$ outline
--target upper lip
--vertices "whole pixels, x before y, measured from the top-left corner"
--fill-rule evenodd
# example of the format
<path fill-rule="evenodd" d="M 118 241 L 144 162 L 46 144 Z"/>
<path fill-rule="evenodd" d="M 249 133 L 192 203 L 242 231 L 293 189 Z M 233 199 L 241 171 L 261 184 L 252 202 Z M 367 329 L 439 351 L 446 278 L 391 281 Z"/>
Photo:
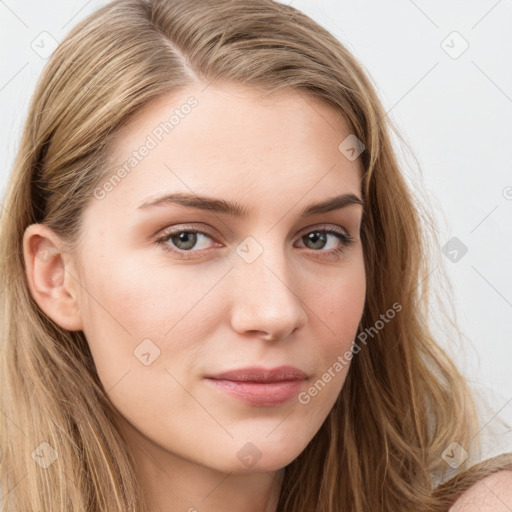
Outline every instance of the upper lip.
<path fill-rule="evenodd" d="M 250 367 L 233 370 L 214 375 L 208 376 L 208 378 L 219 380 L 226 380 L 244 382 L 277 382 L 297 380 L 303 380 L 307 378 L 306 373 L 292 366 L 281 366 L 270 369 L 266 369 L 261 367 Z"/>

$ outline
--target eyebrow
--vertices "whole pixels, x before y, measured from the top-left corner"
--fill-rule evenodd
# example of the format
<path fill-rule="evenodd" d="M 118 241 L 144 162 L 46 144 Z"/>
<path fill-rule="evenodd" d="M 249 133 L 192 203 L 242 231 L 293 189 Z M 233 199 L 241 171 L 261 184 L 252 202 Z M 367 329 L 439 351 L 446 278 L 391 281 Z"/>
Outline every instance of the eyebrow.
<path fill-rule="evenodd" d="M 158 206 L 178 204 L 185 207 L 194 208 L 206 211 L 225 214 L 235 217 L 243 218 L 248 216 L 250 211 L 243 206 L 236 202 L 231 202 L 221 199 L 205 196 L 200 196 L 181 192 L 168 194 L 147 200 L 137 208 L 143 210 Z M 300 217 L 308 217 L 317 214 L 325 213 L 343 208 L 349 205 L 356 204 L 361 205 L 364 209 L 364 201 L 359 197 L 352 193 L 346 193 L 305 207 L 300 213 Z"/>

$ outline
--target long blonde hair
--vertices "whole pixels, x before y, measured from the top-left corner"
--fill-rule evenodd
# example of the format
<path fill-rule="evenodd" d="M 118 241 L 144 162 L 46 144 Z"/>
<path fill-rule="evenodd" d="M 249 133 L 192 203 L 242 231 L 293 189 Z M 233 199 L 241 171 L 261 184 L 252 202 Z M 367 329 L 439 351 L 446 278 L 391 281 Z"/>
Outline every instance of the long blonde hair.
<path fill-rule="evenodd" d="M 48 61 L 33 96 L 13 170 L 8 183 L 0 225 L 1 301 L 0 405 L 0 481 L 6 511 L 40 512 L 145 511 L 145 504 L 128 447 L 114 425 L 112 405 L 97 376 L 84 332 L 64 330 L 46 316 L 31 297 L 25 275 L 22 244 L 24 230 L 32 223 L 46 223 L 74 250 L 81 234 L 81 215 L 106 173 L 105 163 L 111 143 L 129 117 L 158 96 L 186 87 L 194 81 L 236 83 L 270 92 L 282 89 L 315 95 L 342 114 L 354 135 L 364 143 L 362 192 L 366 203 L 362 231 L 368 294 L 359 331 L 373 334 L 353 359 L 345 384 L 328 418 L 300 456 L 287 466 L 277 512 L 402 511 L 446 510 L 467 483 L 468 460 L 459 467 L 458 485 L 442 494 L 435 490 L 435 479 L 442 479 L 447 466 L 441 454 L 454 441 L 470 453 L 479 451 L 474 401 L 468 385 L 444 351 L 437 345 L 429 328 L 430 262 L 438 252 L 434 232 L 428 232 L 420 217 L 433 221 L 401 173 L 390 139 L 391 124 L 366 73 L 345 47 L 323 28 L 295 8 L 267 0 L 154 0 L 117 0 L 95 11 L 68 34 Z M 54 449 L 58 459 L 46 469 L 34 462 L 34 450 L 50 449 Z M 366 331 L 396 302 L 402 308 L 381 330 Z M 486 472 L 512 466 L 510 458 Z"/>

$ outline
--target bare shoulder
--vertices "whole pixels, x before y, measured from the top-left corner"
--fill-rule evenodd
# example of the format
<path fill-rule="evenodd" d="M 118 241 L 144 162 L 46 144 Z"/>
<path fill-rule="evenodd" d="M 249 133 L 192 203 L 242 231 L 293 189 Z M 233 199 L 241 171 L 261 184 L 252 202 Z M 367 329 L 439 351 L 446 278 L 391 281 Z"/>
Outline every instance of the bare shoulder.
<path fill-rule="evenodd" d="M 512 470 L 502 470 L 480 480 L 474 484 L 454 503 L 449 512 L 510 512 L 512 509 Z"/>

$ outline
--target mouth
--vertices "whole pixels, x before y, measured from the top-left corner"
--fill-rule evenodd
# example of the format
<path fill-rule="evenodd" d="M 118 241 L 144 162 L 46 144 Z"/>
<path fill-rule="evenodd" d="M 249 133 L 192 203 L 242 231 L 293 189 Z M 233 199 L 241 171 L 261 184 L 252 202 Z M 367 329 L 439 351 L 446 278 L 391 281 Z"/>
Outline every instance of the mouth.
<path fill-rule="evenodd" d="M 269 370 L 257 367 L 234 370 L 207 377 L 207 381 L 211 383 L 215 388 L 251 406 L 268 407 L 282 405 L 297 397 L 307 378 L 307 374 L 299 369 L 289 366 L 282 366 Z"/>

